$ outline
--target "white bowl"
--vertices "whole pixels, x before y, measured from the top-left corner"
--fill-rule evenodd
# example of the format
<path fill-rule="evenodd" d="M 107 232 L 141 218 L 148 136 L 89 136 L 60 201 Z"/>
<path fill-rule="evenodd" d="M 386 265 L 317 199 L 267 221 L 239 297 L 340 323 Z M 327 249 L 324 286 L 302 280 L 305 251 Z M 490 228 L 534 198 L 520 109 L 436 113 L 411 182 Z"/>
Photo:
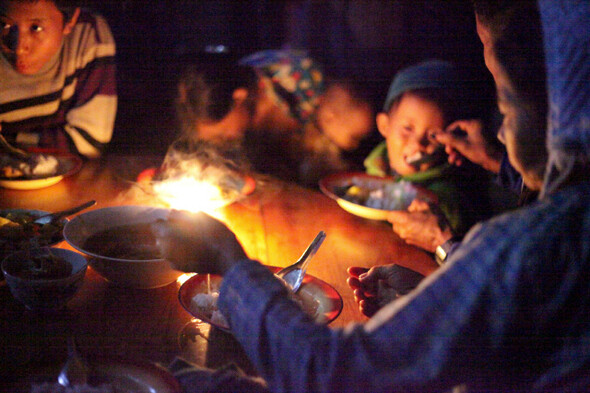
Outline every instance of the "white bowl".
<path fill-rule="evenodd" d="M 179 272 L 173 269 L 172 264 L 163 258 L 149 259 L 129 259 L 112 257 L 88 250 L 86 244 L 87 240 L 98 233 L 128 225 L 153 223 L 159 219 L 167 219 L 170 210 L 168 209 L 145 206 L 117 206 L 93 210 L 79 215 L 70 220 L 64 228 L 64 238 L 75 249 L 87 255 L 90 266 L 108 281 L 119 286 L 137 288 L 154 288 L 164 286 L 169 284 L 177 279 Z M 127 239 L 121 239 L 121 244 L 125 246 Z"/>
<path fill-rule="evenodd" d="M 46 247 L 35 249 L 19 251 L 8 256 L 2 261 L 2 269 L 8 286 L 13 296 L 30 310 L 39 311 L 52 311 L 61 309 L 71 299 L 81 286 L 87 269 L 87 262 L 83 255 L 70 250 Z M 19 272 L 24 262 L 34 256 L 43 255 L 49 253 L 63 259 L 72 266 L 71 274 L 64 278 L 33 278 L 23 277 Z"/>

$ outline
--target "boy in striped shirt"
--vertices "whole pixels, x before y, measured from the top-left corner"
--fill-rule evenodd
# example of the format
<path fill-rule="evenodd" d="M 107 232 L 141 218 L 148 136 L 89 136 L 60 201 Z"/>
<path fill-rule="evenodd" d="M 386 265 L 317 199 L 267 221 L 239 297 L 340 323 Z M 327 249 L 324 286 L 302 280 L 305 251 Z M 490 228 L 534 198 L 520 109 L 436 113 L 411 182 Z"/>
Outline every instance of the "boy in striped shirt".
<path fill-rule="evenodd" d="M 115 69 L 115 43 L 109 27 L 104 18 L 82 11 L 76 0 L 0 0 L 0 50 L 0 131 L 9 142 L 24 147 L 41 147 L 74 152 L 89 158 L 99 157 L 112 136 L 117 104 Z"/>

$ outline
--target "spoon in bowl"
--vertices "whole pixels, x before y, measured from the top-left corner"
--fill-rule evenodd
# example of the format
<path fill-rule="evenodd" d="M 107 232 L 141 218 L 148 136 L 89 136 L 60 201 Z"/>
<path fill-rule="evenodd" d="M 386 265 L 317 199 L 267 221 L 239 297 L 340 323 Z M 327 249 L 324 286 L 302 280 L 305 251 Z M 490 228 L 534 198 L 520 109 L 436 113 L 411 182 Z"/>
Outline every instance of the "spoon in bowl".
<path fill-rule="evenodd" d="M 1 151 L 19 160 L 24 161 L 28 161 L 32 155 L 18 148 L 12 146 L 4 137 L 0 132 L 0 151 Z"/>
<path fill-rule="evenodd" d="M 39 224 L 44 224 L 53 223 L 58 221 L 62 218 L 79 212 L 83 210 L 96 204 L 96 200 L 92 200 L 75 207 L 57 212 L 47 214 L 39 217 L 34 220 L 34 223 Z"/>

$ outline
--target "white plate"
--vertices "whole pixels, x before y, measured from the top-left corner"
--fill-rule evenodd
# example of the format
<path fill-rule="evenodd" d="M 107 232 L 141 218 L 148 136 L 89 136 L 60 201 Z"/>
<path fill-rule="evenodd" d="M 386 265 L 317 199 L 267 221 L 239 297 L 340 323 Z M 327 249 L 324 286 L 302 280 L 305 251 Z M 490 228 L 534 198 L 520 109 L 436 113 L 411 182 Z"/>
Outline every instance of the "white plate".
<path fill-rule="evenodd" d="M 323 193 L 337 202 L 339 206 L 348 212 L 357 216 L 373 220 L 386 220 L 391 210 L 380 209 L 369 207 L 344 199 L 342 190 L 354 185 L 371 190 L 381 188 L 385 185 L 394 182 L 394 179 L 390 177 L 379 177 L 360 172 L 347 172 L 330 175 L 322 179 L 319 183 L 320 189 Z M 436 196 L 431 192 L 418 186 L 412 185 L 412 189 L 416 191 L 416 196 L 427 201 L 436 201 Z"/>
<path fill-rule="evenodd" d="M 12 178 L 0 177 L 0 187 L 18 190 L 33 190 L 48 187 L 61 181 L 65 177 L 69 176 L 77 172 L 83 163 L 80 157 L 73 155 L 55 155 L 59 162 L 58 170 L 56 174 L 51 176 L 36 178 L 25 178 L 21 177 L 17 178 Z"/>

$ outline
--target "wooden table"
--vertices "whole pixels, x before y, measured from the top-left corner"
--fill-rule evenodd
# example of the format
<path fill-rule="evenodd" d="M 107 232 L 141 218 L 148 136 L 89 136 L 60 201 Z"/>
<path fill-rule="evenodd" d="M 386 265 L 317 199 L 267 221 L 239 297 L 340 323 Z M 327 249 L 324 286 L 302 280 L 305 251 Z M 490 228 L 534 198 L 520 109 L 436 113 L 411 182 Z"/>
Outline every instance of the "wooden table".
<path fill-rule="evenodd" d="M 82 288 L 63 311 L 51 314 L 36 314 L 28 311 L 14 300 L 3 281 L 0 285 L 0 325 L 2 378 L 13 375 L 17 366 L 19 373 L 42 364 L 62 364 L 66 356 L 66 337 L 75 335 L 80 351 L 86 356 L 123 356 L 167 364 L 178 354 L 200 364 L 217 367 L 232 359 L 248 371 L 253 372 L 233 336 L 193 320 L 179 303 L 177 296 L 179 284 L 173 283 L 161 288 L 145 290 L 118 287 L 110 284 L 89 267 Z M 346 281 L 348 266 L 371 266 L 395 262 L 427 274 L 437 267 L 426 253 L 406 244 L 395 235 L 388 223 L 366 220 L 342 210 L 335 202 L 318 191 L 260 176 L 254 194 L 221 210 L 221 219 L 234 231 L 250 257 L 268 265 L 285 266 L 296 260 L 320 229 L 326 231 L 327 237 L 307 272 L 329 283 L 342 295 L 343 313 L 330 325 L 337 328 L 366 319 L 359 311 Z M 161 164 L 162 157 L 111 155 L 97 161 L 86 162 L 79 172 L 48 188 L 26 191 L 0 189 L 0 208 L 24 208 L 54 211 L 67 208 L 93 198 L 98 202 L 92 209 L 118 205 L 147 204 L 154 201 L 132 182 L 141 170 Z M 59 247 L 70 248 L 64 241 Z"/>

